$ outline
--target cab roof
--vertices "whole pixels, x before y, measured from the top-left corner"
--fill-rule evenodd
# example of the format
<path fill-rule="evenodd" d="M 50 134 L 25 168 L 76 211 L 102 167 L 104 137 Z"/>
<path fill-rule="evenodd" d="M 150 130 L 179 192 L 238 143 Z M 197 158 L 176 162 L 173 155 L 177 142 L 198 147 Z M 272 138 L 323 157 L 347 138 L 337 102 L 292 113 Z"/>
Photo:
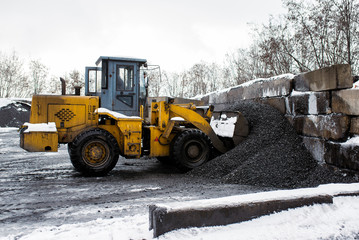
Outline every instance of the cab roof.
<path fill-rule="evenodd" d="M 98 60 L 96 61 L 96 65 L 98 65 L 101 61 L 106 60 L 118 61 L 129 62 L 138 62 L 143 64 L 147 62 L 147 60 L 146 59 L 142 59 L 129 57 L 116 57 L 104 56 L 100 56 Z"/>

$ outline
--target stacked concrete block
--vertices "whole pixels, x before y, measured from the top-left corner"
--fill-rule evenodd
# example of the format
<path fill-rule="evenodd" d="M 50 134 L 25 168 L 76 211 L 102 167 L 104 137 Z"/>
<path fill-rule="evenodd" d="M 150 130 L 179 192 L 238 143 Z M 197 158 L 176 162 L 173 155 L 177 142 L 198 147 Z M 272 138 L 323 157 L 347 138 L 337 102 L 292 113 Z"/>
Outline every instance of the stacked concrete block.
<path fill-rule="evenodd" d="M 325 149 L 326 151 L 324 155 L 324 160 L 325 158 L 326 163 L 337 166 L 343 168 L 354 170 L 359 170 L 359 144 L 357 143 L 351 143 L 351 139 L 343 143 L 329 141 L 325 143 Z"/>
<path fill-rule="evenodd" d="M 326 146 L 326 142 L 324 139 L 309 137 L 303 137 L 303 142 L 305 146 L 309 151 L 317 162 L 322 165 L 326 163 L 326 155 L 327 151 Z"/>
<path fill-rule="evenodd" d="M 353 117 L 352 119 L 351 117 L 350 133 L 350 134 L 355 135 L 359 135 L 359 117 Z"/>
<path fill-rule="evenodd" d="M 349 130 L 349 120 L 348 116 L 331 114 L 329 115 L 308 115 L 290 116 L 286 116 L 292 124 L 295 129 L 296 129 L 297 133 L 304 136 L 317 137 L 327 140 L 339 140 L 347 138 L 347 134 Z"/>
<path fill-rule="evenodd" d="M 330 103 L 330 93 L 326 91 L 327 92 L 301 92 L 293 91 L 290 96 L 286 98 L 286 104 L 287 114 L 292 115 L 309 115 L 328 114 L 331 112 Z"/>
<path fill-rule="evenodd" d="M 297 91 L 323 91 L 340 89 L 345 88 L 351 88 L 353 84 L 353 80 L 352 78 L 350 65 L 344 64 L 339 64 L 341 65 L 336 65 L 305 73 L 297 75 L 294 79 L 294 89 Z"/>
<path fill-rule="evenodd" d="M 313 158 L 317 160 L 321 164 L 328 164 L 336 166 L 342 168 L 354 170 L 359 170 L 359 144 L 351 141 L 353 138 L 345 142 L 329 141 L 319 138 L 307 137 L 303 137 L 303 141 L 308 150 L 312 153 Z"/>
<path fill-rule="evenodd" d="M 209 95 L 209 103 L 212 104 L 218 104 L 227 103 L 228 101 L 228 91 L 226 90 L 222 90 L 224 91 L 215 92 Z"/>
<path fill-rule="evenodd" d="M 283 75 L 276 78 L 261 79 L 253 80 L 233 88 L 228 91 L 228 99 L 227 97 L 228 102 L 234 102 L 238 100 L 244 100 L 257 99 L 278 97 L 285 96 L 290 94 L 292 90 L 292 83 L 293 75 Z"/>
<path fill-rule="evenodd" d="M 254 101 L 255 101 L 272 106 L 273 107 L 280 111 L 283 114 L 285 114 L 287 110 L 286 107 L 286 98 L 284 97 L 272 97 L 268 98 L 262 98 L 254 99 Z"/>
<path fill-rule="evenodd" d="M 358 157 L 355 153 L 359 146 L 344 144 L 354 134 L 359 132 L 359 123 L 353 115 L 359 115 L 359 105 L 357 100 L 359 96 L 359 90 L 344 88 L 352 88 L 353 84 L 350 65 L 341 64 L 298 75 L 294 79 L 294 90 L 290 96 L 286 99 L 287 113 L 287 117 L 290 121 L 298 133 L 303 136 L 303 142 L 314 158 L 320 163 L 325 163 L 344 168 L 359 170 L 358 165 L 354 160 Z"/>
<path fill-rule="evenodd" d="M 234 87 L 220 91 L 214 92 L 209 94 L 202 97 L 201 100 L 207 104 L 215 105 L 215 110 L 219 111 L 223 109 L 230 104 L 234 103 L 240 100 L 254 100 L 263 103 L 268 104 L 276 108 L 284 114 L 286 112 L 285 101 L 284 96 L 288 96 L 292 91 L 292 81 L 295 75 L 289 74 L 279 76 L 275 77 L 266 79 L 256 79 Z"/>
<path fill-rule="evenodd" d="M 284 75 L 267 79 L 259 79 L 248 82 L 233 88 L 228 89 L 219 93 L 210 94 L 206 99 L 209 104 L 214 104 L 217 110 L 222 109 L 227 105 L 235 102 L 239 100 L 253 100 L 273 106 L 286 116 L 299 135 L 303 136 L 303 141 L 305 145 L 319 163 L 325 163 L 335 165 L 339 167 L 359 170 L 359 162 L 355 159 L 359 159 L 359 143 L 345 144 L 352 137 L 359 134 L 359 89 L 352 88 L 353 82 L 350 65 L 340 64 L 297 75 Z"/>
<path fill-rule="evenodd" d="M 359 115 L 359 89 L 348 89 L 344 90 L 334 91 L 332 93 L 332 108 L 333 112 L 339 113 L 343 113 L 349 115 Z"/>

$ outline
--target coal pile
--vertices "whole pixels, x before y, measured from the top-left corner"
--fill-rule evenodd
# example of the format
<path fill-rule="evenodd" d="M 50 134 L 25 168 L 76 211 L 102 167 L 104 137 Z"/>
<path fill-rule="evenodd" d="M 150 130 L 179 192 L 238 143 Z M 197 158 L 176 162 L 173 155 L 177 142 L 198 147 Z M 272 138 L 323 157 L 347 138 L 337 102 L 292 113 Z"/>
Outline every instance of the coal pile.
<path fill-rule="evenodd" d="M 20 127 L 24 122 L 28 122 L 29 121 L 31 105 L 30 104 L 22 102 L 15 102 L 0 108 L 0 127 Z"/>
<path fill-rule="evenodd" d="M 301 138 L 295 131 L 284 116 L 276 109 L 270 106 L 250 101 L 241 101 L 226 109 L 225 110 L 242 112 L 249 122 L 250 133 L 246 140 L 228 152 L 189 172 L 187 175 L 214 179 L 218 179 L 224 183 L 244 184 L 269 187 L 282 188 L 311 187 L 326 183 L 339 182 L 354 182 L 357 180 L 352 176 L 347 175 L 345 176 L 340 172 L 335 172 L 323 166 L 318 165 L 304 145 Z"/>

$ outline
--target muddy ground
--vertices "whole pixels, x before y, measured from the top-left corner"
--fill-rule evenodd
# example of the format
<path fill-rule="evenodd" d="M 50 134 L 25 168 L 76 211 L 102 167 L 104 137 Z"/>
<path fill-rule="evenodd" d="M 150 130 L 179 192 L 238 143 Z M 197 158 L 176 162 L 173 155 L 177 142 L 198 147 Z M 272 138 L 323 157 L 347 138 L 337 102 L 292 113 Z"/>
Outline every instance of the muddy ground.
<path fill-rule="evenodd" d="M 57 226 L 69 223 L 85 222 L 102 218 L 108 218 L 132 216 L 136 214 L 146 214 L 148 210 L 148 205 L 156 203 L 190 200 L 195 199 L 203 199 L 270 190 L 270 188 L 233 184 L 223 184 L 213 179 L 189 178 L 172 167 L 163 165 L 154 159 L 127 160 L 122 157 L 113 171 L 106 177 L 91 178 L 83 177 L 74 170 L 69 159 L 66 145 L 61 146 L 58 153 L 29 153 L 19 147 L 19 136 L 16 128 L 0 128 L 0 237 L 12 234 L 19 236 L 40 227 L 47 226 Z"/>
<path fill-rule="evenodd" d="M 88 222 L 100 218 L 120 218 L 138 214 L 145 215 L 148 211 L 148 205 L 157 203 L 212 198 L 263 191 L 279 188 L 313 187 L 319 184 L 335 182 L 358 182 L 358 175 L 349 176 L 340 172 L 334 172 L 317 164 L 305 148 L 301 140 L 283 116 L 276 110 L 268 106 L 248 102 L 233 105 L 230 110 L 241 110 L 250 123 L 250 135 L 242 144 L 187 174 L 180 173 L 176 168 L 162 164 L 155 159 L 143 158 L 135 160 L 120 158 L 119 162 L 107 177 L 85 177 L 76 172 L 70 162 L 66 145 L 61 145 L 58 153 L 29 153 L 19 147 L 19 135 L 16 128 L 0 128 L 0 237 L 14 234 L 19 237 L 37 228 L 45 226 L 59 226 L 65 224 Z M 1 116 L 4 126 L 20 126 L 28 113 L 25 105 L 16 103 L 1 109 Z"/>

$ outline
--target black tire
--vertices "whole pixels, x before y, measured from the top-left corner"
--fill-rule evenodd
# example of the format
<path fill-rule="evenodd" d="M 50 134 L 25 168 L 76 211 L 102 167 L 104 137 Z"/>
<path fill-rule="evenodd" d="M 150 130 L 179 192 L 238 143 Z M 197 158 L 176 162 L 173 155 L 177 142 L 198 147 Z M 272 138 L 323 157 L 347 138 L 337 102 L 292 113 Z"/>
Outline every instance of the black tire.
<path fill-rule="evenodd" d="M 119 147 L 115 138 L 108 132 L 102 129 L 94 129 L 80 134 L 76 137 L 72 143 L 68 144 L 68 148 L 71 161 L 75 169 L 80 172 L 87 176 L 101 176 L 105 175 L 114 168 L 117 163 L 119 156 Z"/>
<path fill-rule="evenodd" d="M 203 164 L 209 160 L 211 155 L 211 143 L 209 138 L 206 134 L 201 131 L 197 129 L 192 129 L 185 131 L 181 132 L 172 142 L 171 149 L 171 156 L 177 167 L 182 171 L 188 171 L 199 166 Z"/>

